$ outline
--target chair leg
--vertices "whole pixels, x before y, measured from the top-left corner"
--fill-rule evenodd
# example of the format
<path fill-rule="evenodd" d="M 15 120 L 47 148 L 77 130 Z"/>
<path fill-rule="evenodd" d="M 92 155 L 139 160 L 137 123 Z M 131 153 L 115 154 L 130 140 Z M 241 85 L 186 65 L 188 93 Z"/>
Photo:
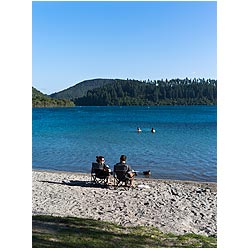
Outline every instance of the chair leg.
<path fill-rule="evenodd" d="M 108 178 L 105 178 L 104 181 L 104 185 L 108 185 Z"/>
<path fill-rule="evenodd" d="M 114 178 L 114 188 L 117 189 L 120 183 L 120 181 L 116 178 Z"/>

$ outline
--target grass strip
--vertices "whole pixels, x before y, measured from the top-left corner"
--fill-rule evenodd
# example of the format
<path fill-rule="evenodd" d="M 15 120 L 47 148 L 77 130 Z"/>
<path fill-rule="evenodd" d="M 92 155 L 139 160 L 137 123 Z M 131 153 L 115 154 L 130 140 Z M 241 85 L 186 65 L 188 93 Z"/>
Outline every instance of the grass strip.
<path fill-rule="evenodd" d="M 124 227 L 113 223 L 90 219 L 86 219 L 74 217 L 59 217 L 43 215 L 36 215 L 32 217 L 32 247 L 35 248 L 163 248 L 161 247 L 168 248 L 217 248 L 217 239 L 214 237 L 208 237 L 194 234 L 176 235 L 170 233 L 166 234 L 154 227 L 145 227 L 141 226 L 131 227 Z"/>

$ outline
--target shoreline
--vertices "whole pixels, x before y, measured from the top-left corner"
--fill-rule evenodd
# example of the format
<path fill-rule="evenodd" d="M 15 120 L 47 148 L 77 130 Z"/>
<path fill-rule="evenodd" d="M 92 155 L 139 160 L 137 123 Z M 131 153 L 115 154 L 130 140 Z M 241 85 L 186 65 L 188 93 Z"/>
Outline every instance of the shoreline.
<path fill-rule="evenodd" d="M 182 183 L 197 183 L 204 184 L 213 185 L 217 186 L 217 182 L 209 181 L 204 181 L 186 180 L 172 179 L 154 178 L 150 176 L 151 177 L 143 177 L 143 175 L 140 175 L 140 177 L 136 176 L 136 179 L 150 180 L 155 181 L 170 181 Z M 80 172 L 76 171 L 76 172 L 71 171 L 59 170 L 55 170 L 37 169 L 32 169 L 32 171 L 36 172 L 40 172 L 57 173 L 63 173 L 74 174 L 79 175 L 90 176 L 90 173 Z"/>
<path fill-rule="evenodd" d="M 37 170 L 32 170 L 32 214 L 44 214 L 58 216 L 69 216 L 101 220 L 113 222 L 125 226 L 154 226 L 165 232 L 171 232 L 176 234 L 193 233 L 209 236 L 213 235 L 217 236 L 217 183 L 146 178 L 135 178 L 134 184 L 135 188 L 126 190 L 122 187 L 116 189 L 112 186 L 105 188 L 94 186 L 90 183 L 90 174 L 84 173 L 59 171 Z"/>

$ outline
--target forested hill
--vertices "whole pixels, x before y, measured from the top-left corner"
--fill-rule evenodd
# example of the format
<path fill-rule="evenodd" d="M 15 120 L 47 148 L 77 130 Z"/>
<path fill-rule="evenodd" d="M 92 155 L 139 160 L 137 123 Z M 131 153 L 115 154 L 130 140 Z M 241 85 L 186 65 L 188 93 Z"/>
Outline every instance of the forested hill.
<path fill-rule="evenodd" d="M 65 90 L 52 94 L 49 96 L 45 95 L 33 88 L 33 107 L 43 107 L 66 106 L 70 106 L 74 105 L 81 106 L 95 106 L 118 105 L 198 105 L 217 105 L 217 80 L 209 79 L 186 79 L 157 80 L 151 81 L 152 80 L 145 81 L 133 80 L 129 79 L 125 80 L 117 79 L 96 79 L 83 81 Z"/>
<path fill-rule="evenodd" d="M 187 79 L 158 80 L 152 81 L 124 80 L 117 79 L 103 86 L 89 90 L 85 96 L 78 98 L 72 98 L 72 101 L 78 106 L 95 106 L 118 105 L 213 105 L 217 104 L 217 80 L 207 79 Z"/>
<path fill-rule="evenodd" d="M 112 79 L 93 79 L 91 80 L 86 80 L 76 84 L 76 85 L 73 86 L 61 91 L 51 94 L 50 97 L 60 99 L 66 99 L 71 100 L 85 96 L 89 90 L 103 86 L 107 84 L 112 84 L 116 81 Z"/>
<path fill-rule="evenodd" d="M 44 94 L 38 90 L 36 88 L 32 87 L 32 107 L 63 107 L 74 106 L 74 104 L 72 101 L 66 100 L 61 100 L 52 98 Z"/>

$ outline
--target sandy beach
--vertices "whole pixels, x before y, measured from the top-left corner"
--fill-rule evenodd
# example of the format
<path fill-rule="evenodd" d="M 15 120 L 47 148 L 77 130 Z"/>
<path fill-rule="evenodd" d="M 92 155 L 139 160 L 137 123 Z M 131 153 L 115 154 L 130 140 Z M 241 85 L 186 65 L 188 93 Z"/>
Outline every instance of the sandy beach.
<path fill-rule="evenodd" d="M 89 174 L 65 172 L 55 172 L 32 170 L 32 211 L 33 215 L 40 214 L 59 216 L 71 216 L 95 219 L 112 222 L 126 226 L 135 226 L 139 225 L 148 226 L 154 226 L 166 233 L 170 232 L 177 234 L 192 233 L 217 236 L 217 187 L 216 183 L 195 182 L 185 181 L 163 180 L 147 178 L 136 178 L 134 182 L 136 188 L 130 189 L 126 189 L 122 187 L 116 189 L 112 186 L 105 188 L 92 185 Z"/>

